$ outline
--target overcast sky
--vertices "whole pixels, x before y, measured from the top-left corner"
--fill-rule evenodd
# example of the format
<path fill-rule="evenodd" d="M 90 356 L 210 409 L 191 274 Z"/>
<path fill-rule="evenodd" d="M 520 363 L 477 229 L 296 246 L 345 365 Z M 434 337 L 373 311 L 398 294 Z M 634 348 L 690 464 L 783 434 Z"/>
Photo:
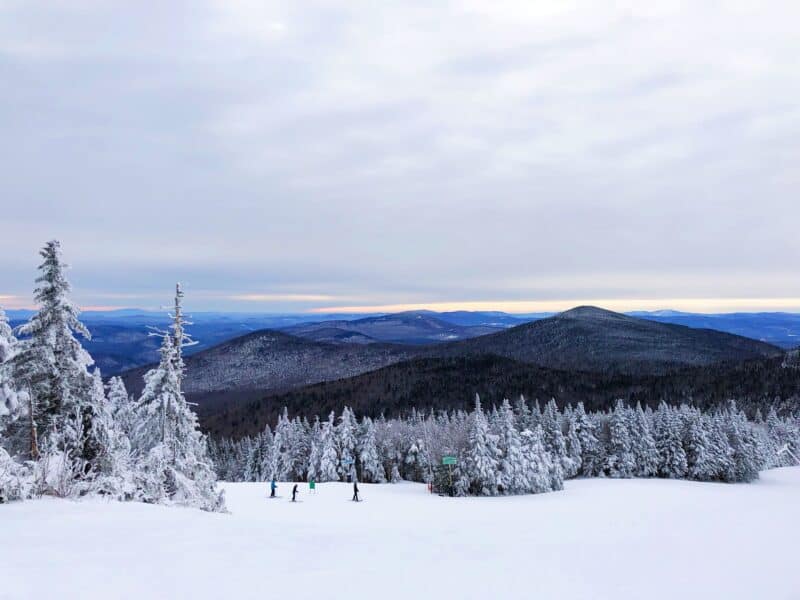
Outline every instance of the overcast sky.
<path fill-rule="evenodd" d="M 356 307 L 399 308 L 414 306 L 552 310 L 590 301 L 614 308 L 672 308 L 703 311 L 800 309 L 800 2 L 753 1 L 630 2 L 502 1 L 233 2 L 41 2 L 0 0 L 0 302 L 8 307 L 30 305 L 38 248 L 51 237 L 61 239 L 78 300 L 84 306 L 158 306 L 167 302 L 175 280 L 183 281 L 191 308 L 274 312 Z"/>

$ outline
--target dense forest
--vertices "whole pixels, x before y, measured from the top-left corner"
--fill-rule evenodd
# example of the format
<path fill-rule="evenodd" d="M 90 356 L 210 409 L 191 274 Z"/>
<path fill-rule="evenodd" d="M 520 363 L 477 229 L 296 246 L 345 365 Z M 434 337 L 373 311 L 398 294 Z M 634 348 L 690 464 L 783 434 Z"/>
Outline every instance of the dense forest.
<path fill-rule="evenodd" d="M 607 410 L 620 398 L 633 405 L 637 403 L 654 408 L 662 401 L 676 406 L 683 403 L 704 409 L 718 406 L 733 398 L 751 418 L 760 409 L 767 412 L 773 406 L 781 414 L 787 414 L 800 405 L 800 369 L 787 368 L 787 358 L 768 358 L 679 369 L 665 375 L 634 376 L 611 372 L 603 373 L 549 369 L 492 355 L 452 358 L 417 359 L 400 363 L 355 377 L 317 384 L 243 403 L 234 402 L 229 409 L 201 417 L 204 428 L 214 436 L 236 437 L 256 434 L 268 424 L 275 425 L 283 407 L 288 407 L 290 413 L 310 417 L 350 407 L 359 414 L 371 417 L 408 415 L 411 410 L 455 410 L 468 408 L 475 393 L 479 393 L 487 405 L 520 396 L 544 402 L 554 399 L 560 408 L 582 401 L 588 411 Z"/>
<path fill-rule="evenodd" d="M 712 411 L 661 403 L 656 409 L 628 406 L 620 400 L 611 411 L 587 413 L 582 403 L 560 410 L 552 400 L 542 409 L 538 402 L 530 406 L 522 396 L 512 405 L 508 400 L 486 412 L 477 398 L 472 412 L 462 410 L 424 414 L 412 411 L 408 418 L 393 419 L 362 417 L 359 422 L 351 409 L 345 407 L 338 417 L 332 411 L 326 420 L 291 417 L 284 410 L 274 430 L 268 426 L 256 436 L 212 442 L 210 452 L 222 479 L 237 481 L 282 480 L 396 482 L 402 480 L 432 483 L 439 492 L 451 495 L 487 495 L 537 493 L 561 489 L 565 478 L 584 477 L 640 478 L 653 477 L 728 482 L 746 482 L 755 479 L 761 469 L 793 464 L 800 453 L 800 423 L 796 416 L 780 417 L 773 408 L 764 419 L 760 411 L 751 422 L 733 401 Z"/>

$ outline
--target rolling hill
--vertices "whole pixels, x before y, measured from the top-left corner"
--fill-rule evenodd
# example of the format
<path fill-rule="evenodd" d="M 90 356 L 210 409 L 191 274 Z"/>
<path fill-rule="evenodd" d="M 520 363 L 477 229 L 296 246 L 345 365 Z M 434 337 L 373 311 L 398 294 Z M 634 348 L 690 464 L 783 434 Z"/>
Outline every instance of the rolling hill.
<path fill-rule="evenodd" d="M 508 326 L 500 322 L 493 326 L 483 324 L 461 325 L 452 323 L 438 317 L 433 313 L 421 311 L 391 314 L 352 320 L 339 320 L 300 324 L 281 330 L 286 333 L 303 338 L 334 343 L 377 343 L 382 342 L 421 345 L 448 342 L 476 337 L 504 330 Z"/>
<path fill-rule="evenodd" d="M 410 358 L 414 355 L 413 348 L 386 344 L 330 344 L 307 340 L 272 330 L 263 330 L 233 339 L 185 358 L 186 372 L 184 387 L 187 397 L 198 405 L 196 410 L 201 416 L 232 400 L 257 397 L 269 392 L 286 390 L 318 382 L 350 377 Z M 128 390 L 138 394 L 143 386 L 143 375 L 149 367 L 142 367 L 122 374 Z"/>
<path fill-rule="evenodd" d="M 496 355 L 517 361 L 556 369 L 637 374 L 653 374 L 664 373 L 683 366 L 698 366 L 727 361 L 740 361 L 758 358 L 779 356 L 784 351 L 773 345 L 715 330 L 690 328 L 685 326 L 642 319 L 590 306 L 583 306 L 543 319 L 521 325 L 501 332 L 431 349 L 428 356 Z"/>

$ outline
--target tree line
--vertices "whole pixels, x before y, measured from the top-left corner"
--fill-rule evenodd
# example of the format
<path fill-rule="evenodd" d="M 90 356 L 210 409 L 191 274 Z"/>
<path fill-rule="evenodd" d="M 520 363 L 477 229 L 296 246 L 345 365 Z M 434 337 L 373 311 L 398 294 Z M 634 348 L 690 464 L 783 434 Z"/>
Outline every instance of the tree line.
<path fill-rule="evenodd" d="M 779 416 L 773 407 L 765 418 L 758 412 L 752 421 L 732 402 L 708 412 L 687 405 L 671 406 L 663 402 L 655 409 L 627 405 L 621 400 L 609 411 L 586 412 L 582 403 L 560 410 L 552 399 L 543 408 L 521 397 L 512 405 L 508 400 L 486 412 L 477 398 L 473 409 L 423 414 L 413 410 L 408 418 L 357 418 L 348 407 L 337 416 L 332 411 L 326 420 L 289 417 L 285 409 L 273 431 L 269 425 L 258 435 L 235 439 L 211 440 L 210 454 L 222 479 L 230 481 L 304 480 L 327 481 L 357 480 L 380 483 L 405 480 L 435 484 L 442 492 L 455 495 L 495 495 L 536 493 L 561 489 L 564 479 L 579 477 L 643 478 L 652 477 L 725 482 L 750 482 L 762 469 L 793 464 L 800 453 L 800 420 L 797 415 Z M 443 467 L 442 458 L 454 457 L 455 465 Z"/>
<path fill-rule="evenodd" d="M 79 310 L 71 301 L 59 241 L 49 241 L 40 252 L 42 258 L 34 296 L 39 309 L 28 322 L 13 332 L 4 313 L 0 309 L 0 502 L 42 496 L 75 497 L 96 494 L 118 499 L 193 506 L 212 511 L 224 511 L 224 497 L 217 489 L 215 472 L 208 454 L 207 441 L 182 393 L 183 364 L 182 349 L 192 341 L 183 328 L 186 323 L 182 310 L 183 293 L 177 285 L 171 326 L 165 331 L 153 332 L 162 338 L 159 365 L 145 374 L 145 386 L 140 398 L 130 398 L 121 379 L 115 377 L 105 384 L 90 355 L 84 350 L 77 336 L 90 339 L 90 333 L 79 319 Z"/>

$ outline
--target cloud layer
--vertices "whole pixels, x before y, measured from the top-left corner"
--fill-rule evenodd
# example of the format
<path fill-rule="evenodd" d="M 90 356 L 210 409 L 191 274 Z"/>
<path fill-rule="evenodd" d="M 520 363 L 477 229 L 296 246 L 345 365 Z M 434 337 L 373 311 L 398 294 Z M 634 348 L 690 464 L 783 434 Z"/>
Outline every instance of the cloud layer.
<path fill-rule="evenodd" d="M 800 35 L 800 5 L 794 2 L 650 2 L 622 9 L 598 2 L 143 2 L 120 8 L 97 2 L 0 2 L 0 156 L 3 234 L 0 238 L 0 294 L 28 304 L 39 244 L 55 236 L 63 241 L 79 300 L 87 304 L 154 306 L 180 278 L 199 308 L 305 310 L 321 307 L 468 302 L 561 302 L 597 298 L 615 300 L 742 299 L 800 298 L 800 200 Z"/>

